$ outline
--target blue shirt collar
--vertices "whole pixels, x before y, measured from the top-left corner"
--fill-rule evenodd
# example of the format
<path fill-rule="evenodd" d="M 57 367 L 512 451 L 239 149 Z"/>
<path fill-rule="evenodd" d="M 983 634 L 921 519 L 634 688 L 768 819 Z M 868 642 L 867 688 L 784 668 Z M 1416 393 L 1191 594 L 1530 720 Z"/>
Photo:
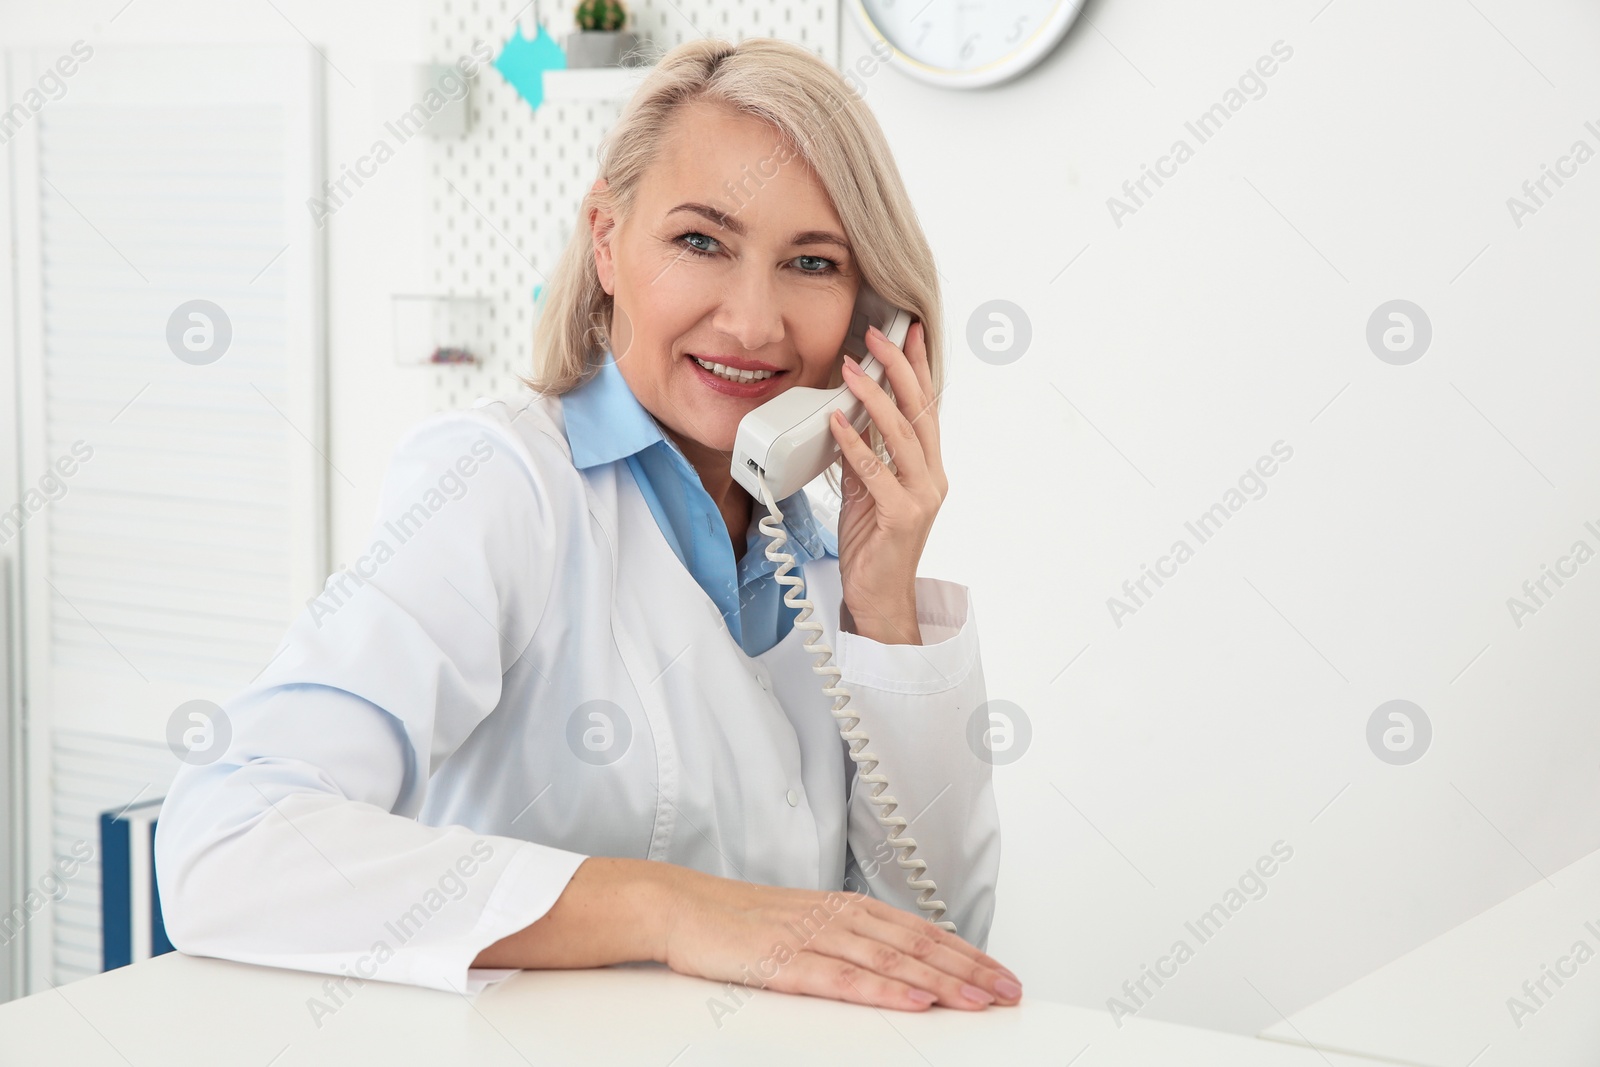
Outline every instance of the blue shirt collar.
<path fill-rule="evenodd" d="M 626 458 L 666 438 L 651 415 L 635 397 L 608 350 L 598 371 L 584 383 L 562 395 L 561 399 L 567 437 L 575 466 L 581 470 Z"/>
<path fill-rule="evenodd" d="M 598 371 L 590 379 L 560 396 L 566 433 L 574 465 L 581 470 L 624 459 L 659 443 L 679 457 L 686 474 L 699 486 L 698 476 L 676 445 L 665 435 L 651 413 L 639 402 L 614 361 L 611 351 L 605 352 Z M 837 556 L 837 544 L 834 533 L 818 522 L 803 489 L 777 502 L 784 515 L 784 527 L 812 560 L 828 555 Z M 764 539 L 756 526 L 766 513 L 764 505 L 756 500 L 747 534 L 749 545 Z"/>

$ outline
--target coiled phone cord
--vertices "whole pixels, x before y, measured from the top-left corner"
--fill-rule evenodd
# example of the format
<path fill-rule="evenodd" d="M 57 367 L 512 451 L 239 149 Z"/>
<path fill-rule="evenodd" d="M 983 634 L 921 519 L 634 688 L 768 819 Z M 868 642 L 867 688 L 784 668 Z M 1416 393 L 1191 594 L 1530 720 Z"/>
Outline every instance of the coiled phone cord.
<path fill-rule="evenodd" d="M 939 888 L 933 880 L 924 876 L 927 864 L 915 856 L 917 841 L 904 835 L 907 819 L 893 814 L 899 802 L 887 793 L 887 777 L 874 772 L 879 760 L 865 749 L 870 740 L 865 732 L 857 728 L 861 718 L 846 710 L 851 700 L 850 690 L 837 683 L 842 672 L 830 663 L 833 649 L 821 640 L 823 624 L 810 618 L 814 604 L 804 597 L 804 578 L 787 572 L 795 565 L 794 555 L 780 550 L 789 538 L 781 523 L 784 517 L 759 469 L 755 473 L 768 514 L 759 521 L 759 529 L 770 539 L 765 558 L 780 564 L 773 577 L 787 589 L 783 603 L 801 611 L 793 626 L 813 632 L 814 638 L 804 643 L 805 650 L 821 657 L 811 666 L 814 673 L 832 676 L 833 682 L 824 685 L 822 690 L 836 701 L 831 711 L 838 724 L 842 738 L 850 745 L 849 756 L 857 765 L 858 777 L 873 788 L 868 799 L 880 809 L 875 816 L 888 833 L 887 841 L 904 855 L 896 855 L 896 863 L 907 872 L 907 885 L 919 893 L 916 903 L 934 925 L 951 932 L 957 931 L 954 922 L 942 918 L 947 908 L 943 900 L 933 899 Z"/>

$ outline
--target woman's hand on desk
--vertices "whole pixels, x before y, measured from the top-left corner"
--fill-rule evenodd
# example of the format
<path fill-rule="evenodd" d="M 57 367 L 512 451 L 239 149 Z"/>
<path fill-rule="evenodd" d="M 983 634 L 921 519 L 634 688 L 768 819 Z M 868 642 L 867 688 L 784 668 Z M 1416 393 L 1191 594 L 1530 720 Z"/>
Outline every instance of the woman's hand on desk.
<path fill-rule="evenodd" d="M 1009 1005 L 1019 1001 L 1022 989 L 1011 972 L 967 942 L 919 917 L 859 893 L 800 890 L 757 885 L 671 866 L 669 902 L 659 960 L 680 973 L 781 991 L 913 1011 L 935 1004 L 976 1011 L 993 1003 Z"/>

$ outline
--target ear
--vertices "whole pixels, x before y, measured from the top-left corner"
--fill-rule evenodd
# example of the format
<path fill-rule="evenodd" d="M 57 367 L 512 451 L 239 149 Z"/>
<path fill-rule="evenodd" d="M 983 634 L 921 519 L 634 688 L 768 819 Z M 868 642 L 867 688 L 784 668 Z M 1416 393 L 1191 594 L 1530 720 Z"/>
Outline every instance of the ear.
<path fill-rule="evenodd" d="M 609 295 L 615 296 L 615 265 L 613 256 L 612 239 L 616 231 L 616 221 L 609 208 L 597 205 L 590 209 L 587 221 L 590 225 L 593 251 L 599 280 L 605 292 Z M 604 177 L 596 180 L 591 189 L 597 199 L 603 201 L 607 199 L 608 184 Z"/>

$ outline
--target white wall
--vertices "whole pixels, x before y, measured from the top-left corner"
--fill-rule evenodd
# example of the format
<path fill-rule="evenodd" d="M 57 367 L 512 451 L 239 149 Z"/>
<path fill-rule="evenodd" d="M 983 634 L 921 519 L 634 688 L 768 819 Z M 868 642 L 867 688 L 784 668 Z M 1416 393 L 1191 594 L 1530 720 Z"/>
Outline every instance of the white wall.
<path fill-rule="evenodd" d="M 925 556 L 925 572 L 969 583 L 979 612 L 990 696 L 1015 702 L 1032 721 L 1033 745 L 1018 762 L 996 769 L 1006 833 L 999 913 L 989 949 L 1023 975 L 1030 992 L 1100 1007 L 1183 937 L 1195 951 L 1139 1014 L 1253 1032 L 1600 845 L 1594 636 L 1600 631 L 1600 562 L 1586 566 L 1518 629 L 1505 601 L 1580 538 L 1600 550 L 1600 436 L 1594 420 L 1600 161 L 1589 163 L 1519 229 L 1505 201 L 1580 138 L 1600 149 L 1600 77 L 1592 60 L 1600 13 L 1592 4 L 1349 0 L 1178 5 L 1142 0 L 1094 0 L 1063 46 L 1024 80 L 989 92 L 945 93 L 885 71 L 867 85 L 947 278 L 953 366 L 943 417 L 952 494 Z M 1279 439 L 1294 455 L 1135 615 L 1116 625 L 1106 604 Z M 1188 132 L 1184 129 L 1280 39 L 1294 55 L 1119 228 L 1106 201 Z M 960 329 L 983 301 L 1016 302 L 1032 321 L 1033 345 L 1017 363 L 993 367 L 964 349 Z M 1367 717 L 1392 697 L 1416 701 L 1435 726 L 1431 751 L 1411 766 L 1385 765 L 1366 746 Z M 1394 297 L 1419 303 L 1434 324 L 1432 347 L 1409 367 L 1380 363 L 1364 342 L 1368 315 Z M 1280 839 L 1295 852 L 1204 945 L 1185 929 Z M 866 52 L 851 22 L 844 63 Z"/>
<path fill-rule="evenodd" d="M 1600 14 L 1588 4 L 1347 0 L 1209 5 L 1096 0 L 1062 47 L 1021 82 L 984 92 L 940 92 L 885 70 L 867 83 L 946 276 L 952 371 L 943 417 L 952 494 L 926 553 L 924 573 L 970 584 L 981 624 L 990 695 L 1025 709 L 1034 737 L 1023 759 L 996 770 L 1007 828 L 1000 912 L 989 949 L 1023 975 L 1031 994 L 1099 1006 L 1159 956 L 1277 840 L 1295 854 L 1140 1013 L 1252 1032 L 1600 845 L 1593 641 L 1600 615 L 1600 564 L 1587 567 L 1518 630 L 1505 599 L 1600 522 L 1600 446 L 1586 403 L 1597 387 L 1594 303 L 1600 162 L 1589 164 L 1519 229 L 1504 201 L 1600 120 L 1593 50 Z M 335 563 L 360 550 L 390 447 L 430 404 L 425 371 L 391 365 L 388 294 L 426 289 L 424 146 L 413 142 L 337 215 L 330 230 L 329 348 Z M 328 56 L 328 159 L 359 156 L 393 107 L 373 99 L 381 64 L 429 56 L 422 3 L 217 4 L 140 0 L 133 4 L 0 4 L 0 36 L 8 43 L 314 40 Z M 1135 616 L 1114 625 L 1105 604 L 1281 438 L 1294 456 Z M 1252 100 L 1119 229 L 1105 205 L 1280 38 L 1295 51 Z M 1382 764 L 1365 745 L 1367 716 L 1394 696 L 1417 701 L 1436 727 L 1431 752 L 1407 768 Z M 995 297 L 1023 306 L 1034 328 L 1031 350 L 1011 366 L 989 366 L 959 347 L 968 316 Z M 1380 363 L 1363 339 L 1370 312 L 1396 296 L 1420 303 L 1435 326 L 1430 352 L 1407 368 Z M 852 23 L 844 31 L 847 61 L 866 51 Z"/>

